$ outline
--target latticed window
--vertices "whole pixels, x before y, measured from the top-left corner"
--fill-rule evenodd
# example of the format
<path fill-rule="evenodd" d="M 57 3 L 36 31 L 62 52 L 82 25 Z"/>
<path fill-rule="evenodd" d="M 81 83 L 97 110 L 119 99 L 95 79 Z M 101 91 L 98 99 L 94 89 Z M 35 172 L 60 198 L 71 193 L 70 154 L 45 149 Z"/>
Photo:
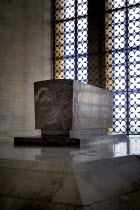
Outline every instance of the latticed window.
<path fill-rule="evenodd" d="M 120 133 L 137 134 L 140 132 L 140 0 L 62 0 L 55 0 L 54 3 L 54 55 L 53 59 L 54 67 L 54 79 L 74 79 L 100 87 L 112 90 L 113 94 L 113 131 Z"/>
<path fill-rule="evenodd" d="M 108 89 L 113 91 L 114 98 L 113 113 L 114 116 L 113 121 L 113 127 L 116 132 L 119 132 L 131 134 L 140 133 L 140 0 L 107 0 L 106 3 L 106 64 L 107 76 L 106 80 L 106 84 Z"/>
<path fill-rule="evenodd" d="M 87 23 L 88 5 L 87 0 L 55 0 L 55 21 L 54 32 L 55 42 L 54 46 L 55 50 L 54 59 L 54 77 L 57 79 L 72 79 L 79 80 L 83 82 L 88 82 L 87 66 L 87 40 L 88 42 L 87 33 L 87 27 L 88 21 Z"/>

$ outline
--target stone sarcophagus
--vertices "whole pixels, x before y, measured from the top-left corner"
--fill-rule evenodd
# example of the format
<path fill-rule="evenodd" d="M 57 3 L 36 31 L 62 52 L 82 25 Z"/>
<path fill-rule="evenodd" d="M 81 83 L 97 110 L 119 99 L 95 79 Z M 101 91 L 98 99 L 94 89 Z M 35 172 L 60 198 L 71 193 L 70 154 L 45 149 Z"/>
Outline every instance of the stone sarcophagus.
<path fill-rule="evenodd" d="M 119 134 L 109 134 L 107 129 L 112 127 L 112 92 L 76 81 L 70 80 L 47 80 L 45 81 L 39 81 L 34 83 L 35 114 L 35 123 L 36 129 L 41 129 L 41 136 L 27 137 L 14 137 L 14 143 L 18 145 L 26 145 L 61 146 L 80 146 L 82 148 L 93 146 L 94 142 L 108 141 L 117 139 L 123 139 L 127 137 Z"/>
<path fill-rule="evenodd" d="M 48 80 L 44 81 L 34 82 L 34 88 L 35 110 L 35 123 L 36 129 L 41 129 L 42 135 L 55 134 L 57 135 L 69 133 L 72 136 L 78 135 L 79 133 L 86 132 L 107 132 L 108 128 L 112 127 L 112 93 L 109 91 L 86 84 L 77 81 L 69 80 Z"/>

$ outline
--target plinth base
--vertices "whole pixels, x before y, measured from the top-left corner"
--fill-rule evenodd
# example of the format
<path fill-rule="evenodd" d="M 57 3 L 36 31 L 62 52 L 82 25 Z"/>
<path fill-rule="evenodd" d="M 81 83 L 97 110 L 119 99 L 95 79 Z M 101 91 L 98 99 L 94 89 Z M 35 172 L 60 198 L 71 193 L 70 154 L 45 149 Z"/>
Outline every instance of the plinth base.
<path fill-rule="evenodd" d="M 49 135 L 45 135 L 33 137 L 15 137 L 14 140 L 14 144 L 17 145 L 32 145 L 51 146 L 77 146 L 82 147 L 86 145 L 90 146 L 96 143 L 106 142 L 120 140 L 125 140 L 128 138 L 126 134 L 110 134 L 102 132 L 98 132 L 94 133 L 90 131 L 86 130 L 86 132 L 82 131 L 79 130 L 70 132 L 70 135 L 52 135 L 54 134 Z"/>
<path fill-rule="evenodd" d="M 33 145 L 50 146 L 80 146 L 80 139 L 75 138 L 71 138 L 68 136 L 57 136 L 49 135 L 51 136 L 41 137 L 15 137 L 14 140 L 14 144 L 17 145 Z"/>

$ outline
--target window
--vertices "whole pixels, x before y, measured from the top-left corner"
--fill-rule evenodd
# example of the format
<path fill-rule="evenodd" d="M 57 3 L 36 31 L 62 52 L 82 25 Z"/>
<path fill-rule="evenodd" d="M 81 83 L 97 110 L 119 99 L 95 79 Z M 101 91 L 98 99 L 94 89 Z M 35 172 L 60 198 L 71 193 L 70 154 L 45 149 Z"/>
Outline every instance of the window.
<path fill-rule="evenodd" d="M 115 132 L 121 133 L 136 134 L 140 132 L 140 0 L 107 0 L 106 3 L 106 66 L 107 74 L 106 81 L 107 89 L 112 90 L 114 95 L 113 116 L 114 114 L 113 123 L 113 128 Z"/>
<path fill-rule="evenodd" d="M 73 79 L 81 81 L 87 83 L 88 81 L 88 72 L 87 74 L 88 62 L 87 58 L 88 30 L 87 32 L 88 24 L 87 18 L 88 10 L 88 5 L 87 0 L 55 0 L 55 19 L 54 36 L 55 40 L 54 51 L 54 78 L 59 79 Z"/>
<path fill-rule="evenodd" d="M 73 79 L 77 80 L 110 90 L 113 92 L 113 131 L 119 133 L 136 134 L 140 133 L 140 0 L 62 0 L 54 0 L 54 6 L 54 53 L 53 61 L 54 65 L 54 79 Z"/>

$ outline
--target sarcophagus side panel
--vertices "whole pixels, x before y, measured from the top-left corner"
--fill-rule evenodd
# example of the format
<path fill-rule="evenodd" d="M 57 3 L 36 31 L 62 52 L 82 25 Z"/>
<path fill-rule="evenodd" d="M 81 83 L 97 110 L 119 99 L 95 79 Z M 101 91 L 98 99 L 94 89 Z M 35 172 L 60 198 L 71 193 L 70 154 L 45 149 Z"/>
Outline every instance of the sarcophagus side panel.
<path fill-rule="evenodd" d="M 46 80 L 48 81 L 43 81 L 35 82 L 34 84 L 34 88 L 35 108 L 35 121 L 36 129 L 51 130 L 70 130 L 72 126 L 72 108 L 73 88 L 73 81 L 71 80 Z"/>
<path fill-rule="evenodd" d="M 107 128 L 112 127 L 112 92 L 99 88 L 89 85 L 79 82 L 74 81 L 73 94 L 73 125 L 72 129 L 82 129 L 103 128 Z"/>

